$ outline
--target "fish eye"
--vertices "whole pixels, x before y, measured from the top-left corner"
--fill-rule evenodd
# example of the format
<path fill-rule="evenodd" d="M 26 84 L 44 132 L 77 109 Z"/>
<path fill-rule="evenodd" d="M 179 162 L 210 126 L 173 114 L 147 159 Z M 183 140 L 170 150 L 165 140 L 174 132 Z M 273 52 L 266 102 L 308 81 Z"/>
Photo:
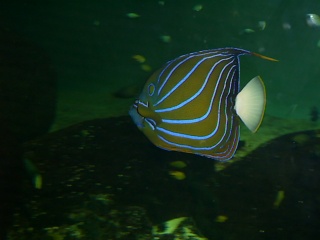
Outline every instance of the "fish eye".
<path fill-rule="evenodd" d="M 155 89 L 155 85 L 152 83 L 150 83 L 148 87 L 148 92 L 149 96 L 152 96 L 154 93 Z"/>

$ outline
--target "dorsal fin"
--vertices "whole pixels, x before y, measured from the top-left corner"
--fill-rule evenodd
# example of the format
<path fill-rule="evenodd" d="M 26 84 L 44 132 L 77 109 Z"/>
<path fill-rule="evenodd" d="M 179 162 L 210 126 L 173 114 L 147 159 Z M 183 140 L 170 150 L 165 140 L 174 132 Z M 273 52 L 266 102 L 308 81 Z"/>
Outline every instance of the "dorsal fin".
<path fill-rule="evenodd" d="M 253 52 L 251 52 L 251 54 L 260 58 L 271 61 L 279 61 L 279 60 L 269 57 L 263 55 Z"/>

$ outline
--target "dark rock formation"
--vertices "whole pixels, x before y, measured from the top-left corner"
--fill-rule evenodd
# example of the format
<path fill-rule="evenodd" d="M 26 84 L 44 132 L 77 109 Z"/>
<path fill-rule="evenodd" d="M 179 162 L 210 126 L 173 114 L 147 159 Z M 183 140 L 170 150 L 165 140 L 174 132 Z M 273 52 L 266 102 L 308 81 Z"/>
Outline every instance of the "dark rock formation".
<path fill-rule="evenodd" d="M 203 234 L 210 239 L 310 239 L 318 237 L 320 220 L 319 215 L 319 173 L 320 144 L 319 133 L 312 131 L 286 135 L 273 140 L 253 152 L 244 159 L 233 164 L 221 172 L 214 172 L 215 161 L 195 155 L 164 151 L 153 146 L 133 124 L 129 117 L 113 118 L 88 121 L 48 135 L 25 144 L 25 151 L 29 159 L 37 165 L 43 178 L 43 186 L 41 190 L 35 190 L 29 182 L 25 183 L 25 205 L 15 214 L 15 226 L 11 232 L 10 239 L 89 239 L 152 239 L 151 226 L 157 225 L 165 221 L 181 217 L 190 217 Z M 187 166 L 177 171 L 183 171 L 186 176 L 185 180 L 177 180 L 169 174 L 175 168 L 169 164 L 173 161 L 184 161 Z M 159 239 L 173 239 L 173 236 L 163 236 Z"/>

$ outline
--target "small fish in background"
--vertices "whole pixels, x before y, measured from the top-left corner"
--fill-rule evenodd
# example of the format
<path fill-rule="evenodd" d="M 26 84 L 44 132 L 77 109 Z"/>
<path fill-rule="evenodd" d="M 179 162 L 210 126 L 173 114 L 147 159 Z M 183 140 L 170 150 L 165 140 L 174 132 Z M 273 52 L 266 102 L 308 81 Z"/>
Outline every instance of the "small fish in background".
<path fill-rule="evenodd" d="M 283 29 L 287 31 L 290 30 L 292 29 L 290 28 L 292 28 L 290 23 L 286 22 L 283 22 L 282 27 Z"/>
<path fill-rule="evenodd" d="M 152 143 L 160 148 L 171 151 L 177 151 L 196 154 L 222 161 L 231 159 L 235 153 L 239 142 L 240 134 L 240 118 L 253 133 L 257 131 L 262 121 L 265 109 L 266 95 L 264 84 L 259 76 L 254 77 L 240 92 L 240 63 L 239 56 L 244 55 L 251 55 L 272 61 L 277 60 L 246 50 L 235 48 L 221 48 L 217 49 L 207 50 L 186 54 L 170 61 L 152 75 L 146 83 L 140 96 L 134 103 L 129 112 L 134 122 Z"/>
<path fill-rule="evenodd" d="M 246 28 L 246 29 L 241 30 L 239 34 L 241 35 L 242 34 L 248 34 L 253 33 L 256 31 L 250 28 Z"/>
<path fill-rule="evenodd" d="M 143 56 L 138 54 L 137 55 L 133 55 L 132 58 L 138 62 L 140 63 L 144 63 L 146 60 L 147 59 Z"/>
<path fill-rule="evenodd" d="M 320 27 L 320 17 L 316 14 L 306 14 L 306 21 L 309 27 Z"/>
<path fill-rule="evenodd" d="M 131 12 L 132 13 L 128 13 L 125 15 L 129 18 L 136 19 L 134 18 L 138 18 L 141 16 L 139 14 Z"/>
<path fill-rule="evenodd" d="M 278 208 L 284 199 L 285 197 L 285 192 L 283 190 L 279 190 L 277 193 L 273 204 L 274 208 Z"/>
<path fill-rule="evenodd" d="M 171 36 L 167 35 L 161 35 L 160 38 L 162 42 L 166 43 L 170 43 L 172 40 Z"/>
<path fill-rule="evenodd" d="M 314 106 L 314 107 L 311 108 L 310 113 L 310 120 L 313 122 L 317 122 L 319 119 L 319 112 L 318 108 Z"/>
<path fill-rule="evenodd" d="M 266 28 L 266 21 L 259 21 L 258 24 L 258 29 L 262 31 Z"/>
<path fill-rule="evenodd" d="M 180 171 L 170 171 L 169 174 L 174 178 L 177 180 L 184 180 L 186 177 L 185 173 L 184 173 Z"/>
<path fill-rule="evenodd" d="M 203 9 L 203 5 L 199 4 L 197 6 L 196 4 L 193 8 L 193 10 L 198 12 L 202 10 Z"/>
<path fill-rule="evenodd" d="M 215 222 L 222 223 L 226 222 L 228 219 L 229 218 L 225 215 L 220 215 L 216 217 Z"/>
<path fill-rule="evenodd" d="M 36 189 L 41 189 L 43 184 L 42 177 L 42 176 L 39 170 L 36 165 L 32 162 L 33 161 L 25 157 L 24 162 L 24 164 L 28 174 L 29 174 L 32 179 L 33 184 Z M 31 153 L 26 153 L 29 154 Z"/>
<path fill-rule="evenodd" d="M 148 72 L 152 71 L 152 69 L 150 65 L 146 64 L 146 58 L 144 56 L 137 54 L 138 55 L 133 55 L 132 58 L 136 61 L 141 64 L 140 66 L 143 71 Z"/>
<path fill-rule="evenodd" d="M 253 28 L 246 28 L 240 31 L 239 33 L 240 35 L 245 34 L 251 34 L 256 32 L 256 30 L 263 31 L 266 27 L 267 24 L 266 21 L 261 21 L 263 20 L 259 21 L 258 20 L 257 26 Z"/>
<path fill-rule="evenodd" d="M 148 72 L 152 71 L 152 69 L 150 65 L 146 64 L 142 64 L 141 67 L 141 68 L 143 71 Z"/>

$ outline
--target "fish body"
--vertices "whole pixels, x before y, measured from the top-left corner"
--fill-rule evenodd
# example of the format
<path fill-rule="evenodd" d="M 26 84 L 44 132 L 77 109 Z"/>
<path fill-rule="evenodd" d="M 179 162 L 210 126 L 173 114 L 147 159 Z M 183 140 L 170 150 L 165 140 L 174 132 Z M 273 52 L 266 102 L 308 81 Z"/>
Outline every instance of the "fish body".
<path fill-rule="evenodd" d="M 256 132 L 262 120 L 265 107 L 265 90 L 263 82 L 259 77 L 255 77 L 240 93 L 240 66 L 239 57 L 245 54 L 254 55 L 269 60 L 273 59 L 246 50 L 234 48 L 221 48 L 186 54 L 168 62 L 148 79 L 140 96 L 131 107 L 129 113 L 134 122 L 153 144 L 163 149 L 196 154 L 223 161 L 232 158 L 238 145 L 240 133 L 239 115 L 251 131 Z"/>
<path fill-rule="evenodd" d="M 307 14 L 306 17 L 307 24 L 311 27 L 320 27 L 320 17 L 316 14 Z"/>

